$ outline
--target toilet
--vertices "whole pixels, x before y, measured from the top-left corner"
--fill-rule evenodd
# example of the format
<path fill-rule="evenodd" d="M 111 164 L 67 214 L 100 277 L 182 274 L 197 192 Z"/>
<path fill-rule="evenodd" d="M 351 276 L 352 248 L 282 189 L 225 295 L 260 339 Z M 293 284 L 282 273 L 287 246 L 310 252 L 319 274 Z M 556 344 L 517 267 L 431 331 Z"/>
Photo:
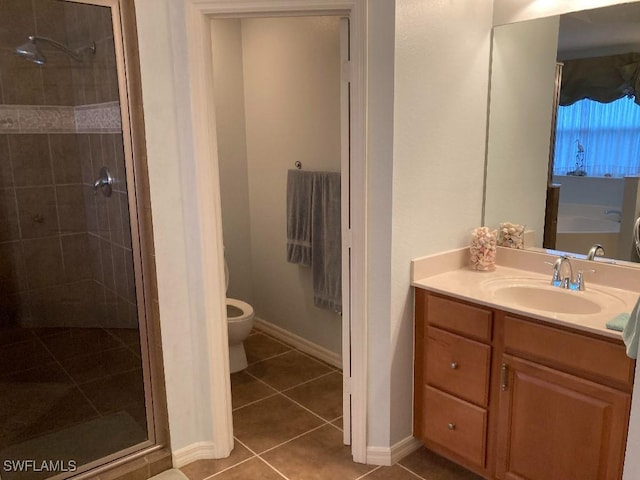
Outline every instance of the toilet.
<path fill-rule="evenodd" d="M 228 331 L 229 356 L 230 366 L 230 373 L 234 373 L 245 369 L 248 365 L 246 354 L 243 341 L 247 338 L 253 327 L 255 314 L 252 306 L 247 303 L 240 300 L 226 297 L 226 304 Z M 229 276 L 227 263 L 225 258 L 225 272 L 226 288 L 228 291 Z"/>

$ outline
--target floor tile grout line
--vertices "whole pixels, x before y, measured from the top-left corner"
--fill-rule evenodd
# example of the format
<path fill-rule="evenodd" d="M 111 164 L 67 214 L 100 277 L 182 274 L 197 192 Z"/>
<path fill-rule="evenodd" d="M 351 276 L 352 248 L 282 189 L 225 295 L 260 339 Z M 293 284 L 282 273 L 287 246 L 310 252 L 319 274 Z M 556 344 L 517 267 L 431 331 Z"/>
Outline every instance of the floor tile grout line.
<path fill-rule="evenodd" d="M 225 468 L 206 477 L 201 480 L 208 480 L 221 474 L 254 458 L 256 458 L 259 456 L 253 450 L 235 436 L 233 438 L 235 442 L 237 442 L 251 453 L 251 455 L 245 459 L 241 460 L 236 463 Z"/>
<path fill-rule="evenodd" d="M 319 376 L 294 385 L 294 386 L 287 387 L 283 389 L 279 388 L 276 386 L 269 383 L 263 379 L 245 370 L 245 373 L 255 379 L 271 389 L 276 391 L 278 393 L 282 393 L 289 390 L 294 389 L 300 386 L 314 381 L 318 379 L 328 375 L 335 372 L 328 372 Z"/>
<path fill-rule="evenodd" d="M 257 457 L 270 468 L 283 478 L 285 480 L 290 480 L 289 477 L 288 477 L 281 472 L 274 466 L 272 465 L 267 461 L 259 455 Z"/>
<path fill-rule="evenodd" d="M 340 416 L 334 418 L 330 420 L 329 419 L 329 423 L 331 423 L 335 422 L 340 419 L 343 418 L 344 415 L 340 415 Z"/>
<path fill-rule="evenodd" d="M 341 368 L 339 369 L 333 365 L 310 354 L 304 351 L 294 347 L 294 350 L 321 364 L 327 367 L 328 368 L 335 369 L 341 371 L 343 370 Z"/>
<path fill-rule="evenodd" d="M 247 370 L 245 370 L 244 373 L 259 381 L 265 385 L 278 392 L 278 393 L 282 393 L 289 390 L 294 389 L 301 386 L 319 379 L 337 372 L 331 371 L 320 375 L 311 379 L 307 380 L 295 385 L 281 389 L 271 384 L 259 377 L 251 373 Z"/>
<path fill-rule="evenodd" d="M 361 480 L 365 478 L 369 475 L 376 471 L 381 469 L 383 465 L 379 465 L 377 466 L 368 472 L 354 479 L 355 480 Z"/>
<path fill-rule="evenodd" d="M 265 464 L 279 475 L 285 480 L 290 480 L 285 475 L 263 458 L 246 444 L 247 443 L 242 442 L 239 438 L 234 436 L 234 440 L 238 442 L 242 446 L 246 449 L 252 454 L 251 456 L 225 468 L 211 475 L 204 478 L 203 480 L 208 480 L 213 479 L 217 476 L 227 471 L 245 463 L 251 460 L 256 458 Z"/>
<path fill-rule="evenodd" d="M 278 353 L 268 357 L 263 358 L 254 362 L 248 363 L 248 367 L 270 360 L 287 354 L 293 352 L 291 351 L 295 351 L 295 349 L 291 349 L 284 352 Z"/>
<path fill-rule="evenodd" d="M 261 333 L 265 336 L 291 349 L 290 351 L 296 351 L 310 358 L 315 361 L 327 366 L 337 371 L 342 373 L 342 367 L 337 367 L 308 353 L 275 337 L 272 336 L 265 332 L 259 330 L 257 331 Z M 287 351 L 283 353 L 288 353 Z M 254 363 L 259 363 L 258 361 Z"/>
<path fill-rule="evenodd" d="M 255 456 L 258 456 L 258 453 L 256 452 L 244 442 L 241 440 L 236 436 L 233 436 L 234 440 L 238 442 L 242 446 L 245 448 Z"/>
<path fill-rule="evenodd" d="M 219 475 L 220 475 L 227 471 L 245 463 L 253 459 L 258 458 L 258 457 L 254 452 L 254 454 L 247 458 L 239 461 L 238 462 L 210 475 L 203 478 L 202 480 L 208 480 L 213 479 Z"/>
<path fill-rule="evenodd" d="M 281 391 L 268 383 L 264 380 L 252 374 L 246 370 L 244 372 L 251 377 L 265 385 L 270 388 L 274 390 L 278 393 L 282 392 Z"/>
<path fill-rule="evenodd" d="M 261 452 L 256 454 L 257 456 L 261 456 L 274 450 L 289 443 L 326 426 L 327 425 L 323 423 L 323 424 L 308 430 L 289 439 L 281 443 L 267 449 Z"/>
<path fill-rule="evenodd" d="M 102 327 L 100 328 L 109 336 L 114 339 L 118 342 L 123 346 L 127 347 L 128 345 L 119 337 L 115 334 L 110 331 L 111 330 L 106 328 Z"/>
<path fill-rule="evenodd" d="M 334 428 L 343 433 L 344 433 L 344 430 L 338 426 L 332 423 L 329 422 L 326 424 Z"/>
<path fill-rule="evenodd" d="M 38 337 L 38 340 L 42 345 L 47 352 L 52 356 L 54 360 L 71 381 L 75 387 L 81 394 L 95 412 L 100 418 L 104 416 L 98 409 L 94 404 L 88 397 L 74 377 L 69 373 L 57 356 L 53 353 L 42 339 Z"/>
<path fill-rule="evenodd" d="M 254 405 L 262 401 L 276 396 L 280 394 L 280 392 L 275 392 L 269 395 L 259 399 L 237 407 L 232 409 L 232 413 L 244 408 L 250 406 Z"/>
<path fill-rule="evenodd" d="M 396 465 L 401 468 L 402 468 L 407 471 L 419 478 L 421 480 L 429 480 L 427 479 L 421 475 L 413 471 L 407 467 L 398 462 L 397 461 Z"/>
<path fill-rule="evenodd" d="M 138 345 L 134 345 L 138 348 L 136 349 L 133 344 L 129 344 L 119 337 L 114 333 L 110 331 L 112 329 L 107 329 L 103 327 L 101 328 L 109 335 L 114 338 L 118 341 L 126 348 L 137 357 L 140 358 L 140 353 L 139 349 L 141 348 L 141 340 L 139 335 L 138 339 Z M 139 329 L 136 329 L 138 332 L 139 334 Z"/>
<path fill-rule="evenodd" d="M 302 408 L 308 412 L 322 420 L 324 422 L 328 424 L 329 424 L 329 421 L 324 418 L 311 410 L 294 399 L 288 396 L 283 392 L 279 392 L 282 396 L 289 400 L 298 406 Z"/>
<path fill-rule="evenodd" d="M 280 395 L 284 398 L 290 401 L 299 407 L 305 410 L 321 420 L 323 422 L 329 424 L 331 420 L 328 420 L 308 408 L 289 396 L 283 391 L 277 391 L 276 393 L 255 401 L 242 406 L 232 410 L 234 412 L 244 408 L 248 406 L 254 405 L 264 400 L 275 397 L 276 395 Z M 259 379 L 256 379 L 267 385 L 266 383 Z M 339 416 L 335 419 L 340 418 Z"/>
<path fill-rule="evenodd" d="M 288 391 L 299 387 L 315 381 L 328 376 L 335 373 L 337 373 L 333 371 L 331 371 L 300 383 L 294 386 L 285 388 L 286 389 L 280 390 L 280 394 Z"/>

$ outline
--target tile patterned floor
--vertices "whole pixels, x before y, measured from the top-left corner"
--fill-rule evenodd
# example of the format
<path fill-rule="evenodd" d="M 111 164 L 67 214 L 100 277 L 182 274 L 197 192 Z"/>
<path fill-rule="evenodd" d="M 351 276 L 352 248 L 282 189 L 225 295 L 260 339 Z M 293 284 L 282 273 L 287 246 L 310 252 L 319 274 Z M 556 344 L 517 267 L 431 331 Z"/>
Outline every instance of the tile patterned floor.
<path fill-rule="evenodd" d="M 249 365 L 248 369 L 231 375 L 235 447 L 229 458 L 217 460 L 199 460 L 180 469 L 191 480 L 460 480 L 481 480 L 479 477 L 424 449 L 420 449 L 390 468 L 353 463 L 349 446 L 342 445 L 342 372 L 255 329 L 245 343 Z"/>
<path fill-rule="evenodd" d="M 137 331 L 132 329 L 72 328 L 33 329 L 29 328 L 1 328 L 0 333 L 0 402 L 0 460 L 4 460 L 5 455 L 19 455 L 28 450 L 32 458 L 46 447 L 46 437 L 65 444 L 68 452 L 77 452 L 77 461 L 98 458 L 147 439 L 141 364 Z M 131 428 L 121 435 L 121 444 L 104 442 L 84 448 L 96 439 L 78 434 L 85 422 L 121 425 L 123 418 Z"/>

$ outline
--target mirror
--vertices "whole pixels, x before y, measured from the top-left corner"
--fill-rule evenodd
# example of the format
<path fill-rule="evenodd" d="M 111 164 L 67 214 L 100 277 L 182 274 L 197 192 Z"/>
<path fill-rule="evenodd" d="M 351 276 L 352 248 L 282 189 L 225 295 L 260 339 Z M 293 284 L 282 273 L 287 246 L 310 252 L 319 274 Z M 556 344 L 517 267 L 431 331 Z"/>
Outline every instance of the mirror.
<path fill-rule="evenodd" d="M 526 248 L 543 248 L 548 184 L 558 185 L 558 215 L 552 214 L 546 221 L 549 226 L 557 218 L 557 230 L 553 244 L 545 247 L 585 255 L 593 243 L 605 245 L 605 257 L 638 261 L 632 241 L 633 222 L 640 212 L 640 180 L 639 176 L 549 175 L 555 130 L 560 77 L 556 73 L 556 62 L 640 51 L 640 1 L 624 4 L 498 26 L 493 29 L 493 37 L 483 224 L 496 229 L 500 222 L 508 221 L 525 225 L 532 234 L 527 236 Z M 579 147 L 575 144 L 575 155 L 578 160 Z"/>

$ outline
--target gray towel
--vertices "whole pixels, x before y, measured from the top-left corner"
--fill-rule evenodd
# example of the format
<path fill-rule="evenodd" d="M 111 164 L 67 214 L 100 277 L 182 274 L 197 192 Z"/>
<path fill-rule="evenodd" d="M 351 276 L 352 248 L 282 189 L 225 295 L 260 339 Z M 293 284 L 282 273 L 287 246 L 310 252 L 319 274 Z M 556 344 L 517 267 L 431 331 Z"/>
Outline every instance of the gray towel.
<path fill-rule="evenodd" d="M 298 170 L 288 170 L 287 179 L 287 262 L 298 264 L 305 266 L 311 266 L 311 212 L 313 172 L 302 171 Z"/>
<path fill-rule="evenodd" d="M 314 299 L 314 305 L 341 313 L 342 302 L 341 295 L 341 276 L 342 272 L 341 257 L 341 210 L 340 173 L 316 172 L 313 178 L 312 199 L 311 234 L 312 268 Z"/>

